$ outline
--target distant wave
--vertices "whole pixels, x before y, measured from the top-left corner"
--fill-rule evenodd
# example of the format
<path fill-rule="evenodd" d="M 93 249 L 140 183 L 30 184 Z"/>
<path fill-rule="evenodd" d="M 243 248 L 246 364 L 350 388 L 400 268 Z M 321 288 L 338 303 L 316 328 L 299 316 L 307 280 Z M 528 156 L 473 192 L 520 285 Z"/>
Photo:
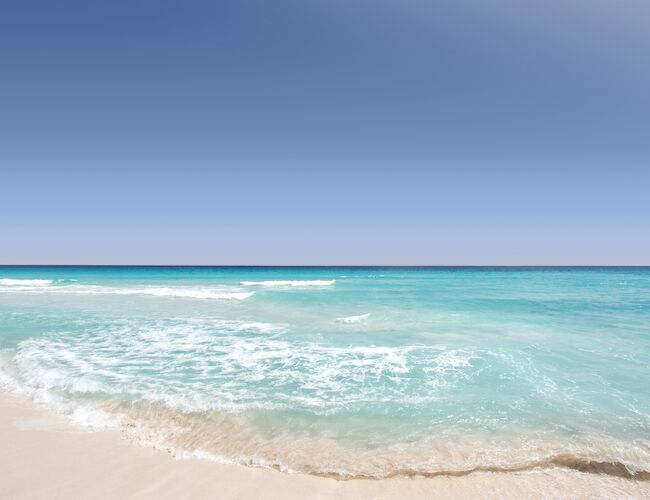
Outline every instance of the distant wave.
<path fill-rule="evenodd" d="M 357 323 L 362 321 L 366 319 L 370 316 L 370 312 L 365 314 L 357 315 L 353 316 L 338 318 L 337 319 L 339 322 L 348 324 Z"/>
<path fill-rule="evenodd" d="M 53 282 L 49 280 L 0 280 L 0 285 L 5 285 L 3 293 L 56 294 L 101 295 L 148 295 L 158 297 L 172 297 L 202 299 L 243 300 L 252 296 L 256 292 L 226 288 L 160 287 L 119 288 L 95 285 L 79 285 L 73 284 L 65 286 L 50 286 Z"/>
<path fill-rule="evenodd" d="M 334 284 L 337 280 L 268 280 L 266 281 L 240 281 L 241 285 L 248 286 L 284 287 L 289 286 L 294 287 L 317 286 L 329 286 Z"/>
<path fill-rule="evenodd" d="M 43 287 L 48 286 L 52 284 L 52 280 L 38 279 L 16 279 L 4 278 L 0 280 L 0 286 L 20 286 Z"/>

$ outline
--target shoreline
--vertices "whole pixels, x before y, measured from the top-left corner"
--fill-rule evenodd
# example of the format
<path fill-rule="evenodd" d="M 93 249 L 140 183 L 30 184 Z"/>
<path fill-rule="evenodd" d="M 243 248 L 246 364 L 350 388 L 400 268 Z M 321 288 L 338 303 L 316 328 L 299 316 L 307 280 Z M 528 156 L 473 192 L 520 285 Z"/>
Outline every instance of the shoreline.
<path fill-rule="evenodd" d="M 178 459 L 165 452 L 129 443 L 117 430 L 90 431 L 74 425 L 69 419 L 22 396 L 0 388 L 0 441 L 5 446 L 0 463 L 0 489 L 4 497 L 17 499 L 38 498 L 204 498 L 208 497 L 231 498 L 376 498 L 386 499 L 421 498 L 533 498 L 567 496 L 575 498 L 609 498 L 613 497 L 650 498 L 650 482 L 577 471 L 556 467 L 523 472 L 476 472 L 462 476 L 440 476 L 425 478 L 352 479 L 343 481 L 324 477 L 212 462 L 196 458 Z"/>

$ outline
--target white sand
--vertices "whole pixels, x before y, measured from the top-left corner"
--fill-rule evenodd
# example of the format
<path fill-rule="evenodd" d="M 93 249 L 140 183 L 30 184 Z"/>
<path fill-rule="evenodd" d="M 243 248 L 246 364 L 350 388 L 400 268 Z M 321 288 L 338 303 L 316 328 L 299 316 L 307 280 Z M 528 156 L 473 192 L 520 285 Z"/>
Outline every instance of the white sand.
<path fill-rule="evenodd" d="M 262 498 L 267 499 L 316 498 L 379 498 L 383 499 L 442 498 L 650 498 L 650 483 L 608 476 L 583 473 L 560 469 L 549 469 L 523 473 L 475 473 L 460 477 L 439 477 L 424 479 L 353 480 L 345 481 L 231 465 L 223 465 L 194 459 L 178 460 L 165 453 L 133 445 L 122 439 L 118 431 L 89 432 L 74 426 L 63 416 L 36 405 L 23 397 L 7 393 L 0 389 L 0 498 L 20 499 L 129 498 L 159 499 L 198 498 Z"/>

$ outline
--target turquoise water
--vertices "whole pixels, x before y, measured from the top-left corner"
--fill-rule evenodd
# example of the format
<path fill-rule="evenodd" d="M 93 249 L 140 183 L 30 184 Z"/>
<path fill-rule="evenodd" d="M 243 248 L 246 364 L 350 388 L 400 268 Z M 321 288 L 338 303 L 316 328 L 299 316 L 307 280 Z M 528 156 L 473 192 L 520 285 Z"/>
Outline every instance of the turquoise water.
<path fill-rule="evenodd" d="M 69 414 L 74 421 L 92 427 L 117 426 L 134 440 L 168 449 L 177 454 L 320 474 L 373 477 L 466 472 L 477 469 L 512 470 L 552 465 L 629 475 L 650 473 L 650 268 L 224 268 L 144 267 L 0 267 L 0 380 L 8 387 Z"/>

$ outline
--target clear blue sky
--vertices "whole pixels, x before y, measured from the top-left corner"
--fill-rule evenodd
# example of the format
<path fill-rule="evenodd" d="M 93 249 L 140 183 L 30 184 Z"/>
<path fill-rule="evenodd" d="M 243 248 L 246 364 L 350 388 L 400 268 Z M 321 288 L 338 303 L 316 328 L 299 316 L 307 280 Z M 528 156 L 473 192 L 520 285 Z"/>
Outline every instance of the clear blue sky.
<path fill-rule="evenodd" d="M 348 264 L 650 264 L 650 4 L 647 0 L 447 1 L 284 0 L 202 1 L 191 0 L 63 1 L 4 0 L 0 15 L 0 263 Z"/>

